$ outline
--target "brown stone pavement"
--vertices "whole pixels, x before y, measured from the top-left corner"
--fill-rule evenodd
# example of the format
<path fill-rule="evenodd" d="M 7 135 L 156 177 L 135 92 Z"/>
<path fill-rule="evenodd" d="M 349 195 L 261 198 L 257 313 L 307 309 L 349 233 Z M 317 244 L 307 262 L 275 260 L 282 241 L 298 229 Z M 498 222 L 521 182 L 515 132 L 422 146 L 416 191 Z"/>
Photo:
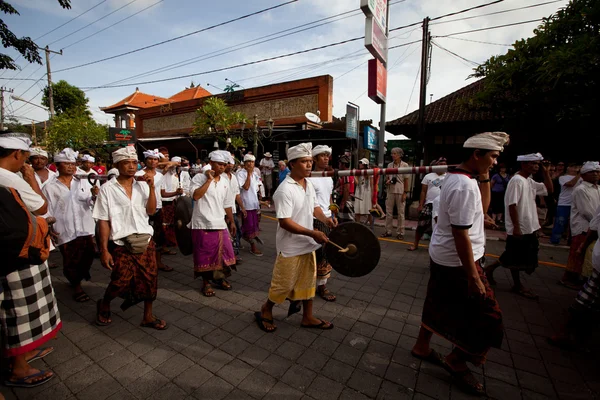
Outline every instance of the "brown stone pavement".
<path fill-rule="evenodd" d="M 52 343 L 57 350 L 43 360 L 34 362 L 35 367 L 52 369 L 58 376 L 47 384 L 34 389 L 0 390 L 7 399 L 78 399 L 82 400 L 155 399 L 368 399 L 461 399 L 469 397 L 458 390 L 443 370 L 413 358 L 409 351 L 417 335 L 428 276 L 428 257 L 426 251 L 407 252 L 405 244 L 383 241 L 381 262 L 375 271 L 363 278 L 333 277 L 330 287 L 338 296 L 338 302 L 327 303 L 320 299 L 315 300 L 316 315 L 333 320 L 336 329 L 323 332 L 299 328 L 299 316 L 285 319 L 286 307 L 277 307 L 274 315 L 279 328 L 275 334 L 264 334 L 254 323 L 253 314 L 265 299 L 275 255 L 274 240 L 275 222 L 263 217 L 264 257 L 258 258 L 243 250 L 244 262 L 232 278 L 233 292 L 218 291 L 215 298 L 205 298 L 199 293 L 200 282 L 192 279 L 191 257 L 173 256 L 164 258 L 177 271 L 160 275 L 158 299 L 155 304 L 155 314 L 169 321 L 170 329 L 161 332 L 140 328 L 141 306 L 121 313 L 116 300 L 113 304 L 113 325 L 102 328 L 94 325 L 95 303 L 77 304 L 73 302 L 60 269 L 51 270 L 65 327 Z M 545 339 L 563 319 L 575 293 L 555 284 L 562 270 L 552 267 L 541 267 L 525 281 L 541 295 L 540 302 L 524 300 L 509 293 L 508 273 L 497 270 L 497 295 L 505 316 L 506 333 L 502 350 L 491 350 L 488 363 L 475 371 L 485 383 L 490 397 L 497 399 L 593 398 L 600 390 L 599 351 L 587 354 L 560 351 L 547 345 Z M 94 280 L 83 285 L 93 299 L 100 298 L 110 275 L 95 261 L 92 274 Z M 543 248 L 541 255 L 542 260 L 565 263 L 565 249 Z M 504 243 L 490 240 L 488 253 L 500 254 Z M 434 346 L 446 354 L 450 349 L 449 343 L 435 337 Z"/>

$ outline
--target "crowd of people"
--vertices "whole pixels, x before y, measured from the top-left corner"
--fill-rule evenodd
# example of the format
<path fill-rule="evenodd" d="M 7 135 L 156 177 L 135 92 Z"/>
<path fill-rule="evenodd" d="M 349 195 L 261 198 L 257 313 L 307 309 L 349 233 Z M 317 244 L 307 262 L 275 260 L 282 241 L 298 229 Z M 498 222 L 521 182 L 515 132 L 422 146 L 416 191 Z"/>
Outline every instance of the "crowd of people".
<path fill-rule="evenodd" d="M 325 250 L 331 230 L 346 220 L 351 206 L 356 220 L 385 216 L 377 203 L 381 186 L 386 188 L 385 238 L 392 235 L 394 208 L 398 211 L 397 239 L 404 238 L 404 211 L 411 177 L 406 174 L 387 175 L 381 183 L 377 177 L 310 178 L 312 171 L 331 171 L 332 148 L 305 142 L 287 149 L 287 160 L 278 161 L 278 172 L 269 152 L 257 165 L 254 154 L 245 153 L 239 163 L 228 150 L 214 150 L 205 163 L 170 155 L 167 147 L 143 151 L 143 161 L 131 145 L 112 152 L 112 170 L 98 164 L 93 156 L 67 148 L 53 155 L 51 166 L 47 151 L 33 147 L 27 134 L 0 133 L 0 187 L 15 189 L 29 212 L 48 218 L 52 243 L 62 254 L 63 274 L 70 285 L 74 302 L 91 301 L 82 284 L 89 279 L 94 256 L 112 273 L 103 296 L 96 300 L 95 324 L 102 326 L 113 324 L 111 302 L 120 296 L 122 311 L 143 302 L 140 326 L 161 331 L 170 328 L 167 320 L 153 314 L 153 303 L 157 298 L 159 270 L 167 273 L 174 269 L 163 262 L 165 256 L 176 252 L 175 209 L 181 200 L 189 201 L 192 207 L 190 223 L 194 278 L 201 278 L 201 293 L 209 298 L 217 295 L 214 289 L 233 290 L 229 278 L 243 261 L 240 255 L 241 239 L 248 243 L 251 256 L 261 257 L 260 207 L 273 205 L 277 217 L 276 257 L 266 301 L 254 315 L 257 326 L 268 334 L 278 329 L 273 317 L 273 305 L 289 302 L 288 316 L 302 311 L 301 328 L 330 330 L 334 324 L 313 315 L 313 298 L 318 295 L 327 302 L 337 298 L 327 287 L 332 271 Z M 445 368 L 466 392 L 483 395 L 484 389 L 465 363 L 482 364 L 490 347 L 500 347 L 503 337 L 502 312 L 492 289 L 495 268 L 509 268 L 513 281 L 512 293 L 534 300 L 538 296 L 521 282 L 520 271 L 531 275 L 538 267 L 539 199 L 551 197 L 556 187 L 549 165 L 539 153 L 518 156 L 519 170 L 511 178 L 497 161 L 508 142 L 508 134 L 494 132 L 475 135 L 465 141 L 457 168 L 425 174 L 419 199 L 419 221 L 415 242 L 408 250 L 416 250 L 423 235 L 430 234 L 430 276 L 419 335 L 412 351 L 413 356 Z M 40 371 L 29 364 L 55 350 L 43 345 L 57 334 L 62 325 L 47 262 L 35 266 L 13 259 L 17 270 L 0 277 L 0 312 L 4 341 L 4 356 L 11 360 L 7 386 L 32 387 L 48 382 L 55 375 L 50 371 Z M 579 291 L 564 331 L 548 339 L 555 345 L 572 346 L 583 333 L 588 332 L 589 312 L 598 308 L 598 286 L 600 282 L 600 244 L 594 244 L 600 224 L 600 163 L 586 162 L 572 175 L 558 177 L 559 184 L 571 189 L 569 211 L 572 239 L 568 267 L 560 283 Z M 504 221 L 507 233 L 506 249 L 498 263 L 485 266 L 486 227 L 494 227 Z M 450 341 L 455 348 L 445 357 L 429 347 L 434 333 Z M 389 168 L 407 167 L 402 150 L 394 147 Z M 337 158 L 340 170 L 349 169 L 350 157 L 345 154 Z M 96 168 L 104 168 L 98 182 L 87 178 Z M 448 163 L 444 156 L 434 161 L 440 167 Z M 359 168 L 369 168 L 369 161 L 361 158 Z M 557 208 L 556 219 L 565 213 Z M 586 273 L 586 254 L 590 267 Z M 590 276 L 584 285 L 582 276 Z"/>

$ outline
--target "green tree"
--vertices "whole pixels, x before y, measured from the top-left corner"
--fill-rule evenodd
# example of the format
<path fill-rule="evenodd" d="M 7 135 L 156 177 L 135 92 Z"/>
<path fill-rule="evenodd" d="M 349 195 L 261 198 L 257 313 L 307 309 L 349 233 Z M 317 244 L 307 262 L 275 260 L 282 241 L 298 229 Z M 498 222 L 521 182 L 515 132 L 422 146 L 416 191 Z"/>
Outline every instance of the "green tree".
<path fill-rule="evenodd" d="M 474 105 L 492 110 L 507 117 L 521 117 L 542 119 L 550 123 L 554 121 L 574 121 L 591 118 L 599 109 L 600 51 L 600 2 L 596 0 L 572 0 L 568 5 L 542 21 L 544 22 L 534 31 L 533 37 L 515 42 L 514 49 L 509 50 L 506 54 L 492 57 L 476 69 L 473 76 L 486 78 L 484 91 L 476 98 Z"/>
<path fill-rule="evenodd" d="M 46 145 L 50 152 L 56 152 L 62 150 L 63 148 L 70 147 L 76 150 L 99 148 L 108 138 L 108 126 L 99 124 L 91 118 L 85 114 L 68 112 L 55 116 L 48 127 L 47 132 Z"/>
<path fill-rule="evenodd" d="M 0 18 L 0 37 L 5 48 L 13 48 L 20 53 L 23 58 L 29 62 L 32 63 L 42 64 L 42 60 L 40 55 L 38 46 L 33 41 L 30 37 L 24 37 L 18 38 L 8 27 L 4 21 Z M 2 53 L 0 53 L 0 69 L 9 69 L 14 70 L 18 69 L 12 57 Z M 20 15 L 18 11 L 7 2 L 3 0 L 0 0 L 0 10 L 5 14 L 13 15 L 12 14 Z M 71 9 L 71 0 L 58 0 L 59 4 L 66 9 Z"/>
<path fill-rule="evenodd" d="M 82 113 L 91 116 L 91 114 L 87 107 L 89 100 L 83 91 L 77 87 L 70 84 L 63 80 L 61 80 L 52 84 L 55 113 L 59 115 L 66 112 L 71 112 Z M 45 87 L 43 92 L 42 103 L 45 107 L 49 107 L 49 92 L 48 87 Z"/>
<path fill-rule="evenodd" d="M 224 142 L 229 135 L 232 126 L 245 122 L 246 118 L 241 112 L 233 112 L 221 98 L 213 97 L 209 97 L 203 104 L 201 108 L 196 111 L 196 119 L 194 125 L 194 134 L 201 137 L 210 138 L 214 138 L 220 141 Z"/>

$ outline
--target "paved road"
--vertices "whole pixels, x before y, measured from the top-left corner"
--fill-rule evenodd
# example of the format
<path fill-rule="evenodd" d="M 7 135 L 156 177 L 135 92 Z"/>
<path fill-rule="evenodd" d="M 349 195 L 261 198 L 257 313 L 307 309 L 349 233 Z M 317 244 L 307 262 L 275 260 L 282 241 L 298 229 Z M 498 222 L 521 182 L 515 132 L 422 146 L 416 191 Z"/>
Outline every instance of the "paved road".
<path fill-rule="evenodd" d="M 235 290 L 228 292 L 218 291 L 215 298 L 203 298 L 199 290 L 201 282 L 192 280 L 192 257 L 172 256 L 165 258 L 177 271 L 160 275 L 158 299 L 155 303 L 155 314 L 169 321 L 170 329 L 160 332 L 140 328 L 141 306 L 121 313 L 114 301 L 112 326 L 101 328 L 91 324 L 95 316 L 95 303 L 75 304 L 59 268 L 52 271 L 64 326 L 56 341 L 50 342 L 57 349 L 44 360 L 33 362 L 37 368 L 51 368 L 58 376 L 47 385 L 28 390 L 0 388 L 7 399 L 79 399 L 83 400 L 152 399 L 367 399 L 461 399 L 467 397 L 456 388 L 443 370 L 413 358 L 409 351 L 417 335 L 428 276 L 427 251 L 407 252 L 405 244 L 382 240 L 382 256 L 378 268 L 367 277 L 351 279 L 335 275 L 329 287 L 339 296 L 336 303 L 315 299 L 315 314 L 334 321 L 335 329 L 323 332 L 299 329 L 299 315 L 285 320 L 286 308 L 277 306 L 274 315 L 279 328 L 275 334 L 265 334 L 254 324 L 253 315 L 265 299 L 275 256 L 274 241 L 275 222 L 265 217 L 262 224 L 265 256 L 260 258 L 243 251 L 244 262 L 231 280 Z M 600 352 L 582 354 L 559 351 L 546 344 L 545 339 L 563 320 L 565 312 L 575 293 L 557 285 L 556 281 L 562 272 L 560 268 L 543 266 L 525 281 L 541 295 L 540 302 L 524 300 L 509 293 L 508 272 L 497 270 L 497 295 L 505 316 L 506 334 L 502 349 L 490 351 L 488 363 L 475 371 L 485 383 L 490 397 L 498 399 L 592 398 L 600 392 Z M 101 298 L 109 275 L 96 261 L 92 270 L 93 281 L 86 283 L 85 288 L 93 299 Z M 543 248 L 541 258 L 547 262 L 566 263 L 565 249 Z M 490 240 L 488 253 L 500 254 L 505 243 Z M 444 340 L 434 338 L 434 348 L 447 353 L 451 347 Z M 60 261 L 55 253 L 52 260 Z"/>

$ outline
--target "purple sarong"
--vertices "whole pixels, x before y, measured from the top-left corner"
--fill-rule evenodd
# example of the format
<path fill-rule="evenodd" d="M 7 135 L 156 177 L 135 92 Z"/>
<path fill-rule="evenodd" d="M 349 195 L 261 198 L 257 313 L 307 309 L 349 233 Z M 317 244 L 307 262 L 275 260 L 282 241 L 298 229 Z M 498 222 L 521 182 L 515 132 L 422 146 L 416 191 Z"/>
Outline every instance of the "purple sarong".
<path fill-rule="evenodd" d="M 194 271 L 196 276 L 200 273 L 211 271 L 222 270 L 224 266 L 230 266 L 235 264 L 236 260 L 231 240 L 230 235 L 227 229 L 219 230 L 210 230 L 192 229 Z"/>
<path fill-rule="evenodd" d="M 242 224 L 242 237 L 246 239 L 253 239 L 259 235 L 258 210 L 247 210 L 247 216 L 243 217 Z"/>

